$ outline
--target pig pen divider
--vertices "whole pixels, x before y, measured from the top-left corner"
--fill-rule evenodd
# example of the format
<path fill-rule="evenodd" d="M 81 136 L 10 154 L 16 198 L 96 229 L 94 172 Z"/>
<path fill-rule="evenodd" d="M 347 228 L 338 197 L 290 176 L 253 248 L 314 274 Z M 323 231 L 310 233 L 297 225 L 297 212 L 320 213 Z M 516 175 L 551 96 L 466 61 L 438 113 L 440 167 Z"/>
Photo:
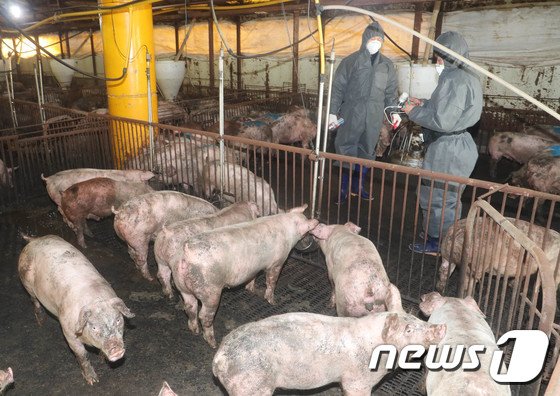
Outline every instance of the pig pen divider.
<path fill-rule="evenodd" d="M 478 199 L 471 205 L 467 218 L 462 258 L 459 293 L 460 297 L 473 296 L 487 319 L 497 339 L 511 329 L 531 330 L 536 329 L 543 331 L 550 339 L 550 352 L 543 371 L 541 379 L 525 386 L 524 391 L 533 394 L 538 394 L 541 382 L 549 379 L 557 361 L 560 350 L 558 327 L 554 328 L 554 319 L 557 307 L 555 273 L 554 269 L 541 247 L 507 219 L 483 199 Z M 481 238 L 504 242 L 492 251 L 488 251 L 488 244 L 483 246 Z M 508 277 L 506 266 L 510 263 L 515 263 L 514 277 Z M 506 362 L 511 358 L 512 344 L 506 347 Z M 553 242 L 547 238 L 548 230 L 542 235 L 543 245 Z"/>
<path fill-rule="evenodd" d="M 445 207 L 452 206 L 457 219 L 464 218 L 479 195 L 500 189 L 484 199 L 502 215 L 526 221 L 546 229 L 560 229 L 559 219 L 554 215 L 560 197 L 526 189 L 472 179 L 439 174 L 379 161 L 371 161 L 324 152 L 316 156 L 312 150 L 225 135 L 223 139 L 226 147 L 224 162 L 238 165 L 226 168 L 224 198 L 229 201 L 247 199 L 253 193 L 260 207 L 274 213 L 273 198 L 283 210 L 312 201 L 313 161 L 324 161 L 325 173 L 316 185 L 323 195 L 317 195 L 317 217 L 326 224 L 353 222 L 362 228 L 361 234 L 374 242 L 381 256 L 389 278 L 400 289 L 403 299 L 416 303 L 421 295 L 435 289 L 442 258 L 412 252 L 407 248 L 410 243 L 426 241 L 426 235 L 422 238 L 418 236 L 423 216 L 419 194 L 421 190 L 428 192 L 424 205 L 428 209 L 436 205 L 436 193 Z M 19 202 L 46 192 L 40 174 L 47 176 L 61 170 L 79 167 L 139 169 L 150 169 L 142 147 L 146 142 L 141 140 L 139 132 L 147 128 L 149 123 L 106 115 L 91 114 L 45 105 L 50 116 L 66 116 L 79 119 L 71 130 L 44 132 L 44 128 L 29 121 L 28 126 L 33 125 L 31 135 L 12 135 L 0 137 L 0 158 L 8 164 L 21 167 L 14 175 L 14 189 L 1 189 L 0 204 Z M 155 143 L 154 169 L 159 186 L 186 191 L 212 199 L 210 174 L 219 175 L 216 169 L 219 165 L 218 134 L 164 124 L 152 123 L 157 135 Z M 352 172 L 349 189 L 358 192 L 364 187 L 373 197 L 372 201 L 350 195 L 342 204 L 336 204 L 340 193 L 342 172 Z M 123 158 L 124 153 L 116 154 L 111 135 L 125 133 L 130 136 L 128 152 L 135 154 L 118 164 L 115 158 Z M 459 280 L 457 274 L 448 276 L 446 295 L 457 295 Z M 38 118 L 38 104 L 17 102 L 28 112 L 28 119 Z M 496 305 L 491 313 L 503 317 L 506 309 L 512 310 L 517 307 Z M 307 261 L 323 262 L 320 253 L 310 253 L 304 256 Z M 512 327 L 529 326 L 522 316 L 511 322 Z M 541 312 L 534 306 L 533 323 Z M 552 329 L 553 336 L 558 334 L 557 326 Z M 536 305 L 538 300 L 527 294 Z M 554 270 L 558 272 L 558 258 Z"/>

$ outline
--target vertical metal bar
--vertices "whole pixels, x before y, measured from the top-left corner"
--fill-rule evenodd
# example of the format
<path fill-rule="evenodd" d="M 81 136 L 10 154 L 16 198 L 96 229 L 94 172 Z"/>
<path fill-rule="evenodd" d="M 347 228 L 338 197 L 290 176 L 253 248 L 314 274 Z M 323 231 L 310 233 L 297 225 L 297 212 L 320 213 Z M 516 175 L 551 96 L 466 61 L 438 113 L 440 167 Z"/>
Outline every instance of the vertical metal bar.
<path fill-rule="evenodd" d="M 95 49 L 94 42 L 94 37 L 92 29 L 90 29 L 90 43 L 91 53 L 92 63 L 93 75 L 97 77 L 97 66 Z M 94 80 L 96 84 L 98 80 Z"/>
<path fill-rule="evenodd" d="M 210 77 L 209 85 L 212 90 L 215 86 L 215 79 L 214 72 L 215 74 L 214 65 L 214 40 L 213 25 L 213 21 L 211 17 L 208 21 L 209 48 L 209 79 Z"/>
<path fill-rule="evenodd" d="M 293 14 L 293 51 L 292 74 L 292 92 L 297 92 L 300 90 L 298 89 L 299 83 L 298 77 L 299 61 L 299 17 L 300 15 L 297 9 Z"/>
<path fill-rule="evenodd" d="M 65 33 L 65 39 L 67 55 L 68 58 L 71 58 L 71 53 L 69 37 L 69 33 L 67 30 Z"/>
<path fill-rule="evenodd" d="M 152 101 L 151 80 L 151 56 L 149 52 L 150 51 L 146 51 L 146 64 L 147 86 L 148 105 L 149 141 L 149 162 L 150 170 L 153 171 L 154 140 L 153 117 Z M 133 148 L 131 152 L 134 152 L 141 147 L 139 146 Z"/>
<path fill-rule="evenodd" d="M 60 55 L 61 59 L 64 59 L 65 57 L 63 41 L 64 41 L 62 37 L 62 32 L 60 31 L 59 30 L 58 34 L 60 50 Z"/>
<path fill-rule="evenodd" d="M 415 7 L 414 22 L 414 27 L 413 27 L 415 31 L 419 32 L 421 31 L 422 17 L 422 12 L 423 4 L 417 3 Z M 417 61 L 419 54 L 419 45 L 420 41 L 418 37 L 414 36 L 412 42 L 412 50 L 411 48 L 412 61 Z"/>
<path fill-rule="evenodd" d="M 219 144 L 220 148 L 220 200 L 223 201 L 223 193 L 224 171 L 224 71 L 223 48 L 220 48 L 219 61 L 219 128 L 220 140 Z"/>
<path fill-rule="evenodd" d="M 242 90 L 243 85 L 242 76 L 242 69 L 241 48 L 241 17 L 236 17 L 236 52 L 238 57 L 236 58 L 237 88 L 239 91 Z"/>

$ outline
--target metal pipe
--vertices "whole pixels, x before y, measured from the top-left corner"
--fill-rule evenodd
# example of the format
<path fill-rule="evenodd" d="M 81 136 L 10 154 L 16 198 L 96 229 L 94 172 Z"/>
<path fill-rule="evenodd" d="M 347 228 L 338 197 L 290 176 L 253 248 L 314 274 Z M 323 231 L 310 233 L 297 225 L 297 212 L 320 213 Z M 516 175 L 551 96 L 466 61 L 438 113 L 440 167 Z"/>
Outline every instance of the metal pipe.
<path fill-rule="evenodd" d="M 186 45 L 187 41 L 194 26 L 196 22 L 196 19 L 193 19 L 185 36 L 180 47 L 175 56 L 174 60 L 177 61 L 179 60 Z"/>
<path fill-rule="evenodd" d="M 14 101 L 13 78 L 11 63 L 11 55 L 7 59 L 8 70 L 5 74 L 6 83 L 10 108 L 10 112 L 12 120 L 14 131 L 18 126 L 17 115 L 15 110 Z M 6 59 L 3 59 L 4 65 L 4 70 L 6 70 Z"/>
<path fill-rule="evenodd" d="M 151 171 L 154 170 L 153 166 L 154 144 L 154 132 L 152 123 L 153 121 L 153 113 L 151 97 L 152 96 L 151 87 L 151 72 L 150 68 L 151 62 L 151 57 L 149 51 L 146 54 L 146 64 L 147 86 L 148 106 L 149 138 L 149 166 Z"/>
<path fill-rule="evenodd" d="M 36 63 L 35 62 L 33 66 L 34 70 L 34 77 L 36 86 L 37 96 L 37 101 L 39 106 L 41 121 L 42 124 L 45 124 L 46 120 L 44 110 L 42 98 L 41 91 L 38 74 L 38 68 Z"/>
<path fill-rule="evenodd" d="M 219 62 L 218 67 L 219 65 L 219 117 L 220 151 L 220 201 L 223 202 L 224 171 L 224 69 L 223 52 L 223 48 L 220 48 Z M 213 58 L 211 61 L 213 62 Z"/>
<path fill-rule="evenodd" d="M 328 135 L 329 132 L 328 127 L 329 127 L 328 123 L 330 112 L 330 105 L 331 99 L 333 78 L 334 72 L 335 55 L 334 46 L 334 41 L 333 44 L 330 55 L 328 61 L 330 65 L 329 74 L 329 79 L 327 91 L 327 104 L 325 116 L 324 131 L 322 150 L 325 153 L 327 149 Z M 319 182 L 319 201 L 317 213 L 317 217 L 319 217 L 321 212 L 322 206 L 322 199 L 324 187 L 324 179 L 325 159 L 321 159 L 321 168 Z"/>
<path fill-rule="evenodd" d="M 315 146 L 315 157 L 313 171 L 312 199 L 311 216 L 314 217 L 319 216 L 315 212 L 317 196 L 317 189 L 318 169 L 319 161 L 324 161 L 324 159 L 319 157 L 319 153 L 321 134 L 321 130 L 322 108 L 323 104 L 324 82 L 324 75 L 322 74 L 320 79 L 319 90 L 317 117 L 317 130 Z"/>
<path fill-rule="evenodd" d="M 560 120 L 560 114 L 509 83 L 466 58 L 431 39 L 391 19 L 379 14 L 369 11 L 354 7 L 346 6 L 333 5 L 331 6 L 323 6 L 323 10 L 340 10 L 351 11 L 373 17 L 397 27 L 429 43 L 433 46 L 451 55 L 480 73 L 494 80 L 512 91 L 559 120 Z"/>

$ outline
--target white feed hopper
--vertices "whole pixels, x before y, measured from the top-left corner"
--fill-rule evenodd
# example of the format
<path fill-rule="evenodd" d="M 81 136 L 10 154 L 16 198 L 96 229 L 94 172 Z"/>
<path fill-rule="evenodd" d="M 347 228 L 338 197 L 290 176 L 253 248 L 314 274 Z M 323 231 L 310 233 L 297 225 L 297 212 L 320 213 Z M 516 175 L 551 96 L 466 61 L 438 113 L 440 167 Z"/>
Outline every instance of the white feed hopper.
<path fill-rule="evenodd" d="M 51 59 L 49 63 L 52 72 L 54 76 L 63 90 L 65 90 L 69 88 L 73 77 L 76 71 L 60 63 L 53 59 Z M 61 61 L 75 68 L 77 64 L 77 59 L 61 59 Z"/>
<path fill-rule="evenodd" d="M 185 73 L 185 61 L 163 60 L 156 60 L 156 80 L 159 88 L 166 100 L 173 101 L 176 97 L 182 85 Z"/>
<path fill-rule="evenodd" d="M 397 74 L 399 89 L 399 93 L 406 92 L 410 95 L 408 96 L 424 99 L 429 99 L 432 93 L 435 89 L 437 85 L 439 75 L 436 73 L 435 65 L 431 64 L 424 66 L 420 64 L 412 64 L 412 69 L 410 63 L 402 63 L 397 65 Z"/>

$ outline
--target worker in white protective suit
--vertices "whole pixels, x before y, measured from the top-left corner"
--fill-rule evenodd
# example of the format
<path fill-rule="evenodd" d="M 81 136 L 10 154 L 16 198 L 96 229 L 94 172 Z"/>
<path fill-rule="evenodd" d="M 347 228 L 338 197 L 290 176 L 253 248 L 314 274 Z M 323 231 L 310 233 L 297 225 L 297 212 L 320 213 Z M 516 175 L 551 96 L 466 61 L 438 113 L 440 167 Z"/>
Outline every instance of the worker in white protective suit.
<path fill-rule="evenodd" d="M 479 121 L 483 105 L 482 87 L 479 78 L 464 64 L 446 53 L 438 52 L 436 47 L 437 62 L 436 69 L 440 74 L 437 87 L 428 100 L 410 99 L 403 109 L 409 119 L 423 127 L 423 133 L 427 149 L 423 163 L 423 169 L 459 176 L 470 177 L 478 157 L 477 146 L 467 129 Z M 421 242 L 410 245 L 410 249 L 418 253 L 435 254 L 439 253 L 439 239 L 444 236 L 455 220 L 456 214 L 461 217 L 461 196 L 463 188 L 456 183 L 449 183 L 446 188 L 442 181 L 422 178 L 419 199 L 423 214 L 423 228 L 427 235 Z M 459 33 L 451 31 L 441 34 L 436 41 L 466 58 L 469 56 L 467 43 Z"/>

